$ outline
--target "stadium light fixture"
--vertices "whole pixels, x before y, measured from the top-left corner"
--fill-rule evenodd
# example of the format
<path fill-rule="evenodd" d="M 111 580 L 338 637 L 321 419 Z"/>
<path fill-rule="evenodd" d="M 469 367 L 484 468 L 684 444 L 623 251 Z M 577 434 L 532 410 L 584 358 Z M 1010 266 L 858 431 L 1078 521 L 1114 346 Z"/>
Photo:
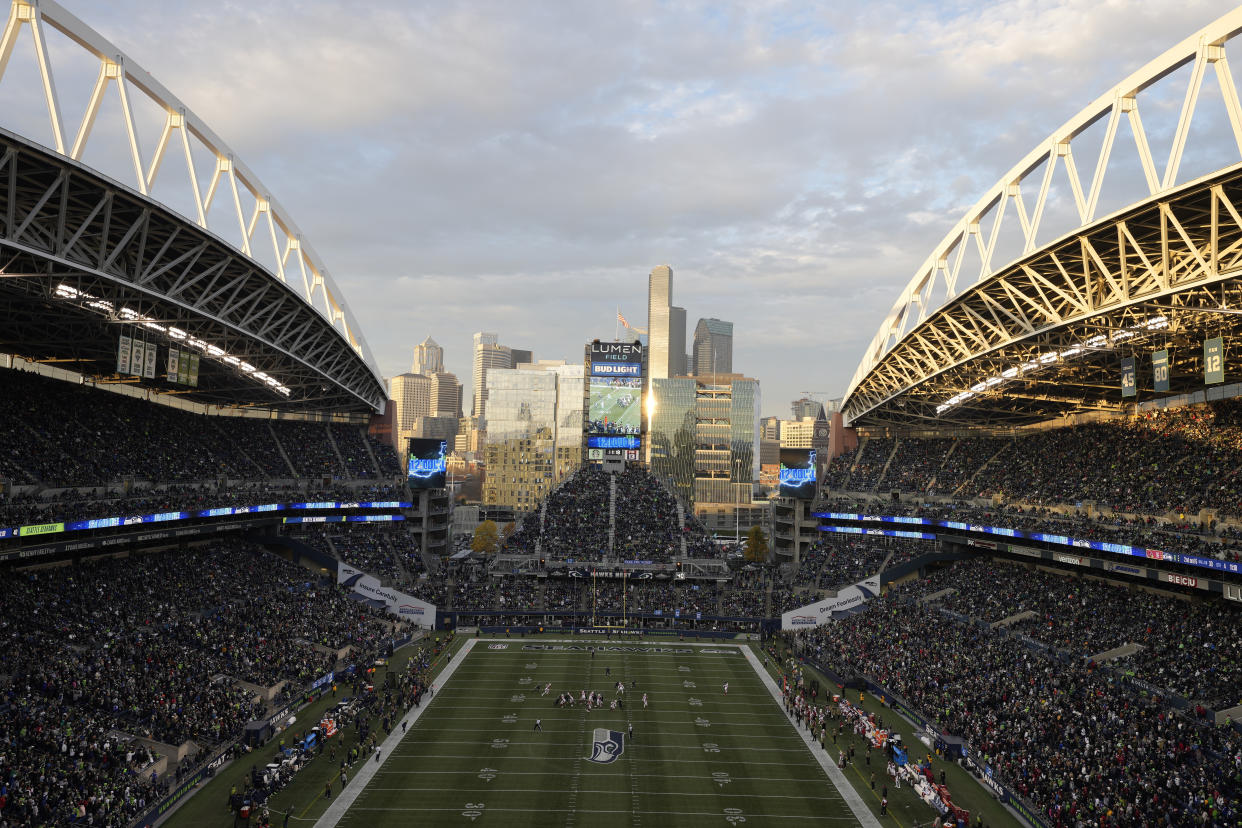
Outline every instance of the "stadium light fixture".
<path fill-rule="evenodd" d="M 82 302 L 85 306 L 110 317 L 117 317 L 120 321 L 164 333 L 171 339 L 181 341 L 228 365 L 241 368 L 244 372 L 253 374 L 256 368 L 230 355 L 222 348 L 190 335 L 183 330 L 172 326 L 167 327 L 127 306 L 122 306 L 118 312 L 112 302 L 101 299 L 64 283 L 59 283 L 53 291 L 54 297 L 65 300 Z M 286 397 L 291 396 L 291 390 L 273 377 L 261 373 L 254 378 Z"/>

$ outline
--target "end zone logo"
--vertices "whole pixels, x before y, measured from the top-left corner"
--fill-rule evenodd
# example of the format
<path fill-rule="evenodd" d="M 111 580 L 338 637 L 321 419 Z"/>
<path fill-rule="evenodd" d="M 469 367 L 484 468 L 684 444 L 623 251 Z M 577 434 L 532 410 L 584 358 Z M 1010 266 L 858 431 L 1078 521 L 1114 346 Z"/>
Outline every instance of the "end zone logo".
<path fill-rule="evenodd" d="M 502 650 L 507 649 L 509 645 L 506 643 L 494 643 L 488 645 L 488 649 L 495 650 Z"/>

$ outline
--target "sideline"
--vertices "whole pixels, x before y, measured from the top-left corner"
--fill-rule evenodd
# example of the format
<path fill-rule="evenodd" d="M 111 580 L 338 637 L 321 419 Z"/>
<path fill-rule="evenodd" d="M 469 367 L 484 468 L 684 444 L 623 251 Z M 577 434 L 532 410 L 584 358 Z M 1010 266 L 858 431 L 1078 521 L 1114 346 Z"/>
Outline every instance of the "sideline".
<path fill-rule="evenodd" d="M 376 761 L 370 756 L 365 757 L 361 768 L 348 785 L 324 812 L 315 824 L 314 828 L 334 828 L 359 796 L 376 773 L 388 759 L 402 740 L 412 731 L 395 729 L 382 743 L 380 761 Z M 441 691 L 458 667 L 472 650 L 477 639 L 468 639 L 452 658 L 448 666 L 436 676 L 432 686 L 438 684 Z M 412 725 L 431 707 L 435 697 L 430 697 L 427 703 L 401 719 Z"/>
<path fill-rule="evenodd" d="M 828 753 L 814 744 L 809 731 L 792 725 L 786 717 L 786 722 L 799 734 L 813 757 L 822 768 L 847 804 L 860 824 L 869 828 L 880 828 L 880 823 L 863 801 L 860 796 L 844 775 L 828 757 Z M 769 691 L 776 704 L 783 709 L 783 697 L 775 681 L 761 663 L 750 647 L 740 647 L 745 657 Z"/>

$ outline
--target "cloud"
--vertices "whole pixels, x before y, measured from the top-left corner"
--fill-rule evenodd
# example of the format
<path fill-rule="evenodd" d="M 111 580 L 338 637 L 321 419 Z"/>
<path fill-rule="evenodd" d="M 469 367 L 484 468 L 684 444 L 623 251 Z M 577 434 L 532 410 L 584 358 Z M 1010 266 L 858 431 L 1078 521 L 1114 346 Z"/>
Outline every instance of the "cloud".
<path fill-rule="evenodd" d="M 486 329 L 540 357 L 578 359 L 583 341 L 611 333 L 618 304 L 635 325 L 645 324 L 646 274 L 658 262 L 675 266 L 677 303 L 687 307 L 689 328 L 702 315 L 735 322 L 735 365 L 763 382 L 764 411 L 781 415 L 805 387 L 844 390 L 867 342 L 912 272 L 969 205 L 1010 166 L 1096 95 L 1232 6 L 1227 2 L 1090 2 L 1086 0 L 925 3 L 677 2 L 549 3 L 281 0 L 203 5 L 117 0 L 75 8 L 205 118 L 277 195 L 328 262 L 386 375 L 406 369 L 413 345 L 430 334 L 445 346 L 450 369 L 469 385 L 471 332 Z"/>

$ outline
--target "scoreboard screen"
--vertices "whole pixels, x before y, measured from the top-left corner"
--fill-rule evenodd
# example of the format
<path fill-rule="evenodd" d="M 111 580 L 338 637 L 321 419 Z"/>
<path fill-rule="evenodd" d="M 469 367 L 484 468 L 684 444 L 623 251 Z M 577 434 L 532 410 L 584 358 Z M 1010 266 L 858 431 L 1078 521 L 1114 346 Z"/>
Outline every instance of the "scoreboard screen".
<path fill-rule="evenodd" d="M 642 345 L 634 342 L 593 342 L 591 346 L 589 369 L 589 404 L 587 430 L 588 437 L 617 437 L 630 438 L 611 446 L 588 442 L 593 447 L 634 447 L 639 441 L 642 428 Z"/>
<path fill-rule="evenodd" d="M 788 449 L 782 448 L 780 452 L 779 493 L 782 496 L 809 500 L 814 498 L 816 487 L 815 451 L 811 449 Z"/>
<path fill-rule="evenodd" d="M 445 487 L 447 460 L 447 440 L 413 438 L 409 440 L 409 456 L 407 470 L 408 482 L 411 488 L 426 489 L 437 489 Z"/>

